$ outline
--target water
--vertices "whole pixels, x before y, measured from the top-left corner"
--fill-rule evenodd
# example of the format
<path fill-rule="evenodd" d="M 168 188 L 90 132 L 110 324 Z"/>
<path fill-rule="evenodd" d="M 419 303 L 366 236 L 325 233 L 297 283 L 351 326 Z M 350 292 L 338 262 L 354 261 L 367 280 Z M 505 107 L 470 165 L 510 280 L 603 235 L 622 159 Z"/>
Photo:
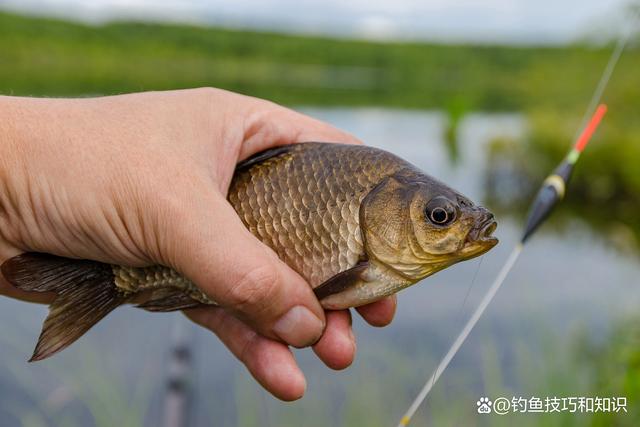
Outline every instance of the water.
<path fill-rule="evenodd" d="M 212 334 L 188 323 L 177 314 L 153 315 L 129 308 L 118 310 L 62 355 L 36 365 L 26 365 L 47 309 L 6 299 L 0 300 L 0 404 L 1 426 L 36 425 L 159 425 L 162 414 L 162 393 L 166 378 L 168 347 L 175 321 L 182 321 L 191 334 L 196 366 L 193 379 L 192 424 L 198 426 L 305 425 L 394 425 L 483 295 L 520 234 L 522 217 L 498 217 L 500 245 L 482 258 L 454 266 L 401 293 L 396 321 L 386 329 L 373 329 L 357 319 L 354 325 L 358 341 L 358 359 L 348 371 L 336 373 L 326 369 L 308 350 L 295 352 L 310 382 L 306 397 L 300 402 L 285 405 L 262 391 Z M 562 361 L 571 350 L 571 338 L 578 330 L 595 340 L 605 340 L 612 326 L 631 315 L 640 301 L 638 255 L 625 255 L 612 251 L 597 232 L 576 219 L 561 232 L 545 226 L 528 246 L 498 295 L 435 389 L 427 405 L 416 415 L 415 425 L 441 420 L 463 425 L 459 414 L 473 414 L 480 393 L 509 391 L 529 395 L 535 392 L 559 393 L 555 388 L 541 389 L 536 377 L 547 377 L 566 367 Z M 440 113 L 363 109 L 327 109 L 303 108 L 305 112 L 358 135 L 364 142 L 399 154 L 480 203 L 487 172 L 486 145 L 494 137 L 517 137 L 527 130 L 520 115 L 469 115 L 459 128 L 460 159 L 453 163 L 443 139 L 447 119 Z M 565 374 L 576 388 L 585 381 L 584 372 L 568 370 Z"/>

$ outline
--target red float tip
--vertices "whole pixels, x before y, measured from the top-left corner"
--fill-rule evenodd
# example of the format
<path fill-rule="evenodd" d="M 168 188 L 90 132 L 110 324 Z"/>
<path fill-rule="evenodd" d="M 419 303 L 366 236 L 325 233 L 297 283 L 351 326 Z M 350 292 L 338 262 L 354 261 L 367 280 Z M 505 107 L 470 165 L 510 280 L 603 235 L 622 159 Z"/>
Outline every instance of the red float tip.
<path fill-rule="evenodd" d="M 581 135 L 580 136 L 575 146 L 575 150 L 581 152 L 584 150 L 596 131 L 598 127 L 606 113 L 608 109 L 607 105 L 601 104 L 598 108 Z"/>

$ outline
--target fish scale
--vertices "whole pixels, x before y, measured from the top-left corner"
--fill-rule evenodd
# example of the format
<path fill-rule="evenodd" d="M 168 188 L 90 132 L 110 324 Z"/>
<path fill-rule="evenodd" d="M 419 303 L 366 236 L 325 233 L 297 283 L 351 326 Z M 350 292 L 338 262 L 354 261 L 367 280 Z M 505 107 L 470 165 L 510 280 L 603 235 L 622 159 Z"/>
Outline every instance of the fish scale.
<path fill-rule="evenodd" d="M 273 249 L 281 259 L 309 281 L 314 288 L 338 273 L 352 267 L 365 255 L 363 241 L 359 225 L 359 207 L 364 197 L 385 177 L 407 165 L 385 151 L 373 154 L 367 146 L 345 146 L 337 154 L 335 149 L 327 145 L 328 150 L 323 150 L 323 145 L 310 143 L 294 146 L 285 154 L 255 165 L 236 174 L 229 190 L 229 200 L 248 229 L 265 244 Z"/>
<path fill-rule="evenodd" d="M 125 294 L 133 294 L 150 290 L 170 288 L 174 288 L 182 290 L 196 300 L 206 304 L 216 304 L 209 298 L 192 282 L 184 277 L 174 270 L 161 266 L 153 266 L 141 268 L 118 266 L 113 265 L 112 268 L 114 276 L 114 282 L 118 289 Z"/>

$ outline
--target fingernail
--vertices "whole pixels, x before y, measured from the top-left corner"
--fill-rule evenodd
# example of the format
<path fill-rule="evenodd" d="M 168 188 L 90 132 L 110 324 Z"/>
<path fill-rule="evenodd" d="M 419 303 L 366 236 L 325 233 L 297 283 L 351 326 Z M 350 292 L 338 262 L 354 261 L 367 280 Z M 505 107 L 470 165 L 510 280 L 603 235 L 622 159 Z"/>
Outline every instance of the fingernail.
<path fill-rule="evenodd" d="M 274 333 L 289 345 L 300 348 L 312 345 L 319 339 L 323 332 L 324 326 L 324 322 L 313 314 L 310 310 L 303 306 L 296 306 L 292 308 L 275 323 L 274 328 Z"/>

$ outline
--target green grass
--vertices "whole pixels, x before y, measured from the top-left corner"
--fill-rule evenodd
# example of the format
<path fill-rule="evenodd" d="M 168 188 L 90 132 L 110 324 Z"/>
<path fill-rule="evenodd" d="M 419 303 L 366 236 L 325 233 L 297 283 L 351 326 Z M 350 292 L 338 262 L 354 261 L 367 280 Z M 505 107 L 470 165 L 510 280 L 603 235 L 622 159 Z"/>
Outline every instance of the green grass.
<path fill-rule="evenodd" d="M 411 425 L 419 426 L 544 427 L 600 427 L 607 426 L 630 427 L 640 424 L 640 385 L 638 364 L 640 360 L 639 334 L 634 325 L 638 319 L 630 318 L 613 324 L 612 338 L 599 343 L 590 330 L 578 328 L 566 333 L 552 333 L 553 326 L 542 320 L 530 319 L 535 326 L 530 335 L 512 339 L 507 347 L 496 345 L 501 338 L 494 332 L 483 330 L 483 344 L 473 356 L 477 363 L 455 363 L 434 389 L 425 403 L 416 414 Z M 243 404 L 238 418 L 237 426 L 251 427 L 264 425 L 295 426 L 304 424 L 345 426 L 390 426 L 397 422 L 422 385 L 425 368 L 435 366 L 436 361 L 425 348 L 426 360 L 409 359 L 401 347 L 381 346 L 377 349 L 368 348 L 366 360 L 351 369 L 356 371 L 346 388 L 335 395 L 329 381 L 325 383 L 311 383 L 312 392 L 328 398 L 300 402 L 292 406 L 284 405 L 273 406 L 266 417 L 261 395 L 248 377 L 240 378 L 236 387 L 237 400 Z M 483 395 L 493 400 L 499 397 L 512 398 L 580 397 L 627 397 L 627 413 L 572 413 L 568 412 L 532 414 L 512 413 L 505 415 L 479 415 L 476 411 L 476 402 Z M 332 399 L 340 399 L 340 406 L 330 404 Z"/>

